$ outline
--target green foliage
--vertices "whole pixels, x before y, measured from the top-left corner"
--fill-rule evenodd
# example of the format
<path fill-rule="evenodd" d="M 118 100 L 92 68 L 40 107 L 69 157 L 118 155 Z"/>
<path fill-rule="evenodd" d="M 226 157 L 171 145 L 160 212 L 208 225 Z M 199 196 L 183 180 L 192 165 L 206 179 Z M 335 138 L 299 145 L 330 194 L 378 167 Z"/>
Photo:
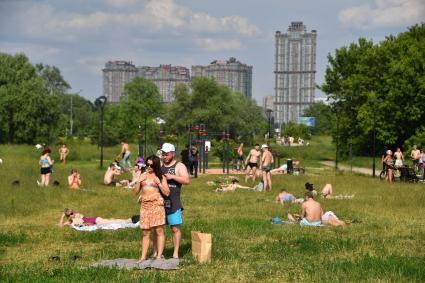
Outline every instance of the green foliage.
<path fill-rule="evenodd" d="M 294 122 L 288 122 L 288 123 L 284 125 L 282 131 L 282 135 L 284 135 L 291 136 L 295 138 L 295 142 L 300 136 L 303 139 L 309 139 L 311 135 L 311 128 L 303 124 L 298 124 Z"/>
<path fill-rule="evenodd" d="M 175 101 L 167 106 L 166 117 L 167 125 L 167 129 L 171 129 L 174 133 L 179 134 L 186 131 L 189 124 L 206 124 L 208 131 L 219 132 L 228 127 L 230 131 L 233 135 L 242 136 L 242 140 L 251 138 L 253 134 L 259 134 L 263 133 L 266 127 L 265 121 L 261 114 L 261 109 L 252 101 L 245 98 L 242 94 L 232 92 L 228 87 L 217 84 L 214 80 L 205 78 L 194 78 L 191 85 L 192 93 L 186 85 L 178 85 L 174 92 Z"/>
<path fill-rule="evenodd" d="M 36 70 L 24 54 L 10 55 L 0 52 L 0 142 L 18 143 L 49 142 L 54 138 L 58 119 L 60 115 L 57 96 L 46 94 L 46 87 L 42 77 L 37 74 Z"/>
<path fill-rule="evenodd" d="M 220 159 L 220 161 L 223 161 L 223 156 L 225 148 L 225 144 L 223 140 L 219 140 L 219 141 L 216 140 L 212 140 L 212 150 L 211 148 L 212 155 Z M 229 156 L 229 160 L 231 163 L 234 159 L 235 153 L 234 149 L 238 147 L 239 143 L 238 145 L 234 140 L 229 140 L 228 143 Z"/>
<path fill-rule="evenodd" d="M 405 141 L 404 146 L 405 151 L 411 150 L 415 144 L 416 145 L 418 149 L 422 149 L 425 148 L 425 126 L 419 126 L 421 127 L 417 128 L 415 134 Z"/>
<path fill-rule="evenodd" d="M 330 106 L 322 102 L 317 102 L 308 107 L 304 112 L 304 116 L 311 117 L 315 117 L 315 126 L 311 128 L 311 133 L 317 135 L 326 135 L 331 134 L 333 114 Z"/>
<path fill-rule="evenodd" d="M 408 31 L 401 33 L 397 36 L 390 36 L 378 44 L 374 44 L 361 37 L 358 42 L 336 50 L 334 55 L 328 55 L 329 64 L 326 71 L 325 82 L 320 88 L 327 93 L 330 99 L 337 102 L 339 110 L 335 111 L 338 116 L 340 140 L 342 144 L 353 144 L 356 153 L 371 153 L 371 142 L 372 132 L 374 121 L 376 126 L 376 134 L 379 151 L 389 145 L 400 145 L 415 134 L 416 129 L 425 123 L 425 64 L 425 24 L 411 26 Z M 334 118 L 334 130 L 336 121 Z"/>

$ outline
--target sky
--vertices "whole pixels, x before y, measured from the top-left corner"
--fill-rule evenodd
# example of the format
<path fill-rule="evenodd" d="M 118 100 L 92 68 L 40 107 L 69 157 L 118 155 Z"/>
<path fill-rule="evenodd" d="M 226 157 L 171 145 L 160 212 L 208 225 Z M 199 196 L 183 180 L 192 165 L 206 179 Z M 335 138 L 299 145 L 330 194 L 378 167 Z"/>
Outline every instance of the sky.
<path fill-rule="evenodd" d="M 324 81 L 328 53 L 334 53 L 335 49 L 348 45 L 361 37 L 378 42 L 390 34 L 395 35 L 412 25 L 425 20 L 425 0 L 216 0 L 39 0 L 35 1 L 21 0 L 0 0 L 0 52 L 13 53 L 24 52 L 32 63 L 40 63 L 57 66 L 71 86 L 72 91 L 92 100 L 102 95 L 102 69 L 107 61 L 121 60 L 130 61 L 137 66 L 158 66 L 162 64 L 180 65 L 189 68 L 193 65 L 206 65 L 214 60 L 235 57 L 243 63 L 253 66 L 253 98 L 261 105 L 264 95 L 274 95 L 274 36 L 276 31 L 286 32 L 291 21 L 303 21 L 308 31 L 317 30 L 317 63 L 316 83 L 321 85 Z M 316 97 L 324 97 L 323 93 L 316 91 Z"/>

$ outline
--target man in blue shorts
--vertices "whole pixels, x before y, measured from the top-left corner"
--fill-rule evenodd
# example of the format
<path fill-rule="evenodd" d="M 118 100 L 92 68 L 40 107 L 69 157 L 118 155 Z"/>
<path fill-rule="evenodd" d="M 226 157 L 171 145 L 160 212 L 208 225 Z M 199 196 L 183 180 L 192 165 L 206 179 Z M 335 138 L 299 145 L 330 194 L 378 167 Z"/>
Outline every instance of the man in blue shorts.
<path fill-rule="evenodd" d="M 179 258 L 179 249 L 181 238 L 181 233 L 180 226 L 182 223 L 182 212 L 183 208 L 180 196 L 181 192 L 181 188 L 183 184 L 189 184 L 189 175 L 186 166 L 182 163 L 175 160 L 175 146 L 169 143 L 164 143 L 161 148 L 162 152 L 162 161 L 161 170 L 167 180 L 170 191 L 170 195 L 164 198 L 164 204 L 166 215 L 166 223 L 170 226 L 173 238 L 173 243 L 174 247 L 173 258 Z"/>

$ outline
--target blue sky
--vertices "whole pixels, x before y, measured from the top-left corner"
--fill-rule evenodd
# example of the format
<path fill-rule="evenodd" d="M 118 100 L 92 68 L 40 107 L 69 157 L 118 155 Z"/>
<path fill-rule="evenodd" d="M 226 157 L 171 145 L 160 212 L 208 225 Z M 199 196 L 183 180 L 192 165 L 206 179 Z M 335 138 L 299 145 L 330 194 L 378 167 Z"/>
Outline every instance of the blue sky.
<path fill-rule="evenodd" d="M 75 93 L 81 90 L 81 95 L 93 100 L 102 94 L 102 69 L 107 60 L 128 60 L 137 65 L 157 66 L 161 64 L 183 65 L 189 68 L 193 65 L 205 65 L 216 59 L 235 57 L 242 62 L 253 66 L 253 97 L 260 105 L 263 95 L 274 95 L 274 76 L 273 72 L 274 56 L 274 35 L 277 30 L 286 31 L 291 21 L 303 21 L 308 30 L 318 30 L 316 84 L 322 84 L 327 62 L 327 54 L 362 37 L 378 42 L 386 36 L 406 30 L 408 26 L 425 20 L 425 0 L 419 0 L 225 0 L 41 0 L 37 1 L 15 0 L 0 0 L 0 51 L 8 53 L 24 52 L 33 63 L 43 63 L 59 67 Z M 323 95 L 316 91 L 316 96 Z"/>

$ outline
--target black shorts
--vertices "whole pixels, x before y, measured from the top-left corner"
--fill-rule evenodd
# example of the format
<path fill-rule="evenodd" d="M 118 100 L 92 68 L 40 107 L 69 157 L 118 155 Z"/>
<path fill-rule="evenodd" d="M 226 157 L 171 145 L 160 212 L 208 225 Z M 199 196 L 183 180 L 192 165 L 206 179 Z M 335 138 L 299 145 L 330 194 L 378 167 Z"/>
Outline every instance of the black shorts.
<path fill-rule="evenodd" d="M 52 173 L 51 167 L 42 167 L 40 170 L 41 175 L 44 175 Z"/>
<path fill-rule="evenodd" d="M 258 166 L 258 164 L 256 163 L 250 162 L 249 161 L 247 166 L 251 168 L 257 168 Z"/>

